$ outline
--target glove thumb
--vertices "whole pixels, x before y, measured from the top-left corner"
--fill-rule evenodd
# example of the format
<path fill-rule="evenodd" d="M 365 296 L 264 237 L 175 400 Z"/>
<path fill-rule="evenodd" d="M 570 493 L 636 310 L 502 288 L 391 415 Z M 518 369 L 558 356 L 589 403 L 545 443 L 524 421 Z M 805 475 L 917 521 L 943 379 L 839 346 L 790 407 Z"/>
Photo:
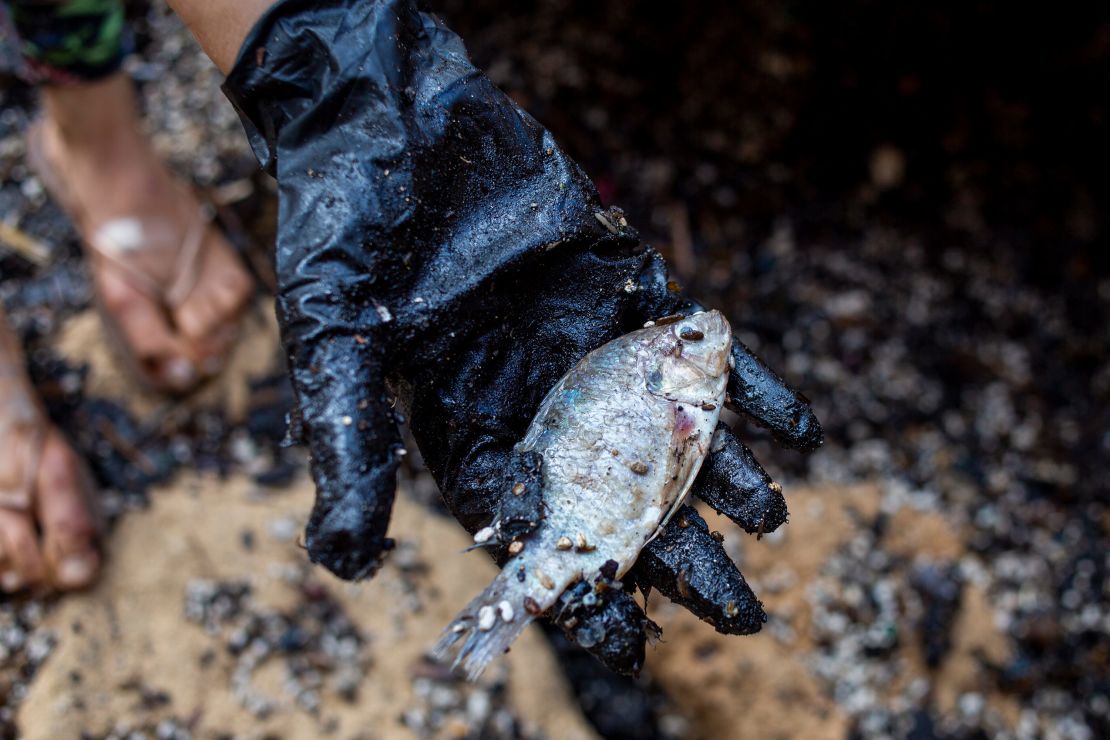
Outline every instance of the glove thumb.
<path fill-rule="evenodd" d="M 311 470 L 317 487 L 315 503 L 306 529 L 305 542 L 309 558 L 344 579 L 355 580 L 372 576 L 381 565 L 383 554 L 392 548 L 394 542 L 385 536 L 395 494 L 397 464 L 404 453 L 390 396 L 384 382 L 382 351 L 361 335 L 348 333 L 333 325 L 326 339 L 315 332 L 313 342 L 287 341 L 287 349 L 291 347 L 292 379 L 299 403 L 302 434 L 311 452 Z"/>

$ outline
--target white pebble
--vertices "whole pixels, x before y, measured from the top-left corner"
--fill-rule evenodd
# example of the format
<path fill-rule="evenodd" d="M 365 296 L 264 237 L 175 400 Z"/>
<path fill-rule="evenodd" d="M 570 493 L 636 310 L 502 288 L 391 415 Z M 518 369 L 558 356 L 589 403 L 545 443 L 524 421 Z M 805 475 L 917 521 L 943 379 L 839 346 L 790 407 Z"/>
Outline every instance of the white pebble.
<path fill-rule="evenodd" d="M 498 610 L 503 621 L 510 622 L 514 619 L 514 611 L 512 605 L 506 600 L 502 600 L 498 605 Z"/>
<path fill-rule="evenodd" d="M 494 536 L 495 532 L 494 528 L 490 526 L 487 526 L 478 531 L 474 536 L 474 541 L 479 544 L 487 542 Z"/>
<path fill-rule="evenodd" d="M 483 606 L 479 609 L 478 618 L 478 629 L 484 632 L 492 629 L 496 621 L 496 614 L 494 608 L 490 606 Z"/>

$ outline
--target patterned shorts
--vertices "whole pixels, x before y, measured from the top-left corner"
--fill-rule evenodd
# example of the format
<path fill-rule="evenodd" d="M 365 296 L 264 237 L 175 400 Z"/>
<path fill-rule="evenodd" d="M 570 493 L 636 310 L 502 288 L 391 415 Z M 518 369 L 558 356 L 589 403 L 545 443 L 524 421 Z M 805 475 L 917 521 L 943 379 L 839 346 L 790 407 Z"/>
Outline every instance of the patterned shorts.
<path fill-rule="evenodd" d="M 0 15 L 6 11 L 6 18 L 0 19 L 0 45 L 5 59 L 14 60 L 15 74 L 32 83 L 71 84 L 99 79 L 115 72 L 130 49 L 130 38 L 126 28 L 123 0 L 3 0 Z"/>

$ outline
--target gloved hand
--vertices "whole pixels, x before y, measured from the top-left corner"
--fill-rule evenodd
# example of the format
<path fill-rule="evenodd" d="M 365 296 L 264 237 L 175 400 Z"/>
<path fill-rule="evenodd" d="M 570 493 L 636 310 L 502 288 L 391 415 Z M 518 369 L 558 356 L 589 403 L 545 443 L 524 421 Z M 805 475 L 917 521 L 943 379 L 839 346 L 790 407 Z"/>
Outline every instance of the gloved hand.
<path fill-rule="evenodd" d="M 278 180 L 280 201 L 276 267 L 279 278 L 278 313 L 318 495 L 305 537 L 310 558 L 347 579 L 371 577 L 393 543 L 385 537 L 401 454 L 396 398 L 451 511 L 470 533 L 499 520 L 503 539 L 492 543 L 497 558 L 510 535 L 526 533 L 539 512 L 536 460 L 515 458 L 512 451 L 550 387 L 588 351 L 652 319 L 698 308 L 670 283 L 661 256 L 643 245 L 617 209 L 602 209 L 592 183 L 544 129 L 470 64 L 460 39 L 409 1 L 283 0 L 268 13 L 248 37 L 224 89 L 241 114 L 260 161 Z M 658 589 L 726 633 L 752 633 L 765 619 L 760 604 L 701 518 L 687 506 L 642 554 L 627 583 Z M 567 595 L 558 619 L 571 635 L 617 671 L 635 671 L 642 662 L 647 619 L 624 587 L 602 582 L 581 584 Z M 774 530 L 786 517 L 784 498 L 746 449 L 724 425 L 693 492 L 750 532 Z M 734 403 L 788 446 L 808 451 L 821 443 L 820 426 L 803 400 L 737 341 L 729 389 Z"/>

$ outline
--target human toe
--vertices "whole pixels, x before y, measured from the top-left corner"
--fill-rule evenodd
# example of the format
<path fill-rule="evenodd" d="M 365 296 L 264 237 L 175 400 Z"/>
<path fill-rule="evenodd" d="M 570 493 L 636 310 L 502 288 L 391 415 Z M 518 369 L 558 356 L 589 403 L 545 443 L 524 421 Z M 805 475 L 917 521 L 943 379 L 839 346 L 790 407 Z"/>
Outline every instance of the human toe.
<path fill-rule="evenodd" d="M 54 586 L 64 590 L 80 588 L 91 583 L 99 570 L 100 556 L 96 543 L 98 531 L 97 520 L 93 506 L 91 484 L 78 458 L 57 430 L 49 434 L 44 446 L 37 486 L 37 514 L 42 530 L 42 551 Z"/>
<path fill-rule="evenodd" d="M 235 323 L 237 316 L 249 297 L 251 289 L 250 279 L 227 241 L 214 230 L 206 247 L 208 251 L 196 285 L 184 302 L 176 309 L 175 316 L 178 326 L 186 337 L 196 340 L 212 336 L 227 326 Z"/>
<path fill-rule="evenodd" d="M 0 590 L 10 593 L 44 583 L 48 572 L 40 548 L 34 525 L 29 512 L 0 509 L 0 571 Z"/>
<path fill-rule="evenodd" d="M 139 373 L 150 383 L 156 387 L 179 392 L 190 390 L 199 380 L 198 362 L 186 343 L 174 334 L 165 311 L 149 296 L 129 283 L 125 277 L 106 270 L 99 278 L 98 284 L 104 307 L 120 330 L 122 337 L 134 359 Z"/>

